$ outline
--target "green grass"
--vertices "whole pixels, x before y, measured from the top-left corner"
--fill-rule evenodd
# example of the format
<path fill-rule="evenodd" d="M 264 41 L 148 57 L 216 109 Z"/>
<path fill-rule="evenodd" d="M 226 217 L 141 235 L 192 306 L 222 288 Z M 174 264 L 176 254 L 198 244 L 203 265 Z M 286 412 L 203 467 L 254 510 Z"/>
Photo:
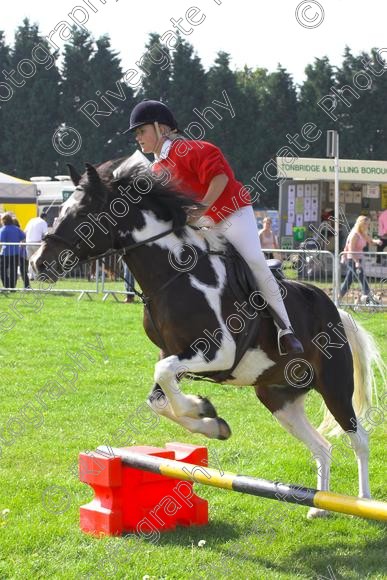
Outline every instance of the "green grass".
<path fill-rule="evenodd" d="M 131 538 L 94 538 L 81 533 L 79 526 L 79 506 L 91 500 L 91 489 L 79 482 L 76 473 L 78 453 L 108 443 L 114 446 L 113 432 L 124 424 L 139 444 L 162 446 L 169 440 L 208 445 L 211 457 L 216 458 L 224 470 L 316 487 L 316 472 L 308 451 L 281 428 L 256 398 L 253 390 L 199 383 L 194 384 L 191 391 L 210 396 L 219 412 L 231 425 L 233 436 L 227 442 L 214 441 L 186 432 L 180 427 L 163 419 L 156 425 L 148 427 L 133 419 L 133 414 L 144 401 L 151 385 L 157 350 L 144 335 L 141 324 L 142 306 L 118 304 L 112 300 L 78 301 L 73 297 L 47 295 L 29 298 L 30 305 L 19 305 L 17 314 L 11 314 L 14 295 L 0 297 L 0 314 L 10 313 L 7 324 L 14 327 L 1 335 L 2 402 L 0 427 L 4 427 L 10 418 L 20 418 L 20 411 L 48 381 L 63 380 L 65 363 L 74 365 L 65 353 L 79 353 L 87 343 L 98 346 L 97 333 L 102 341 L 103 352 L 93 351 L 94 363 L 83 358 L 84 369 L 79 371 L 75 390 L 69 389 L 54 401 L 43 395 L 43 423 L 39 426 L 28 423 L 12 445 L 2 444 L 0 503 L 0 578 L 56 578 L 60 579 L 113 578 L 142 579 L 145 575 L 157 579 L 241 578 L 246 579 L 340 578 L 385 579 L 386 527 L 381 523 L 336 515 L 326 520 L 306 521 L 306 509 L 198 485 L 197 493 L 210 502 L 210 523 L 208 527 L 183 529 L 162 535 L 157 543 Z M 386 500 L 387 488 L 385 483 L 383 427 L 379 425 L 371 436 L 371 484 L 374 497 Z M 348 459 L 332 466 L 332 490 L 343 493 L 357 494 L 357 471 L 354 458 L 349 454 Z M 386 314 L 360 313 L 363 323 L 381 343 L 385 329 Z M 308 413 L 316 424 L 321 417 L 320 399 L 313 393 L 308 399 Z M 23 429 L 20 423 L 12 422 L 13 427 Z M 0 436 L 10 437 L 7 428 Z M 197 546 L 200 540 L 207 541 L 203 547 Z M 137 428 L 138 434 L 134 436 L 131 426 Z"/>

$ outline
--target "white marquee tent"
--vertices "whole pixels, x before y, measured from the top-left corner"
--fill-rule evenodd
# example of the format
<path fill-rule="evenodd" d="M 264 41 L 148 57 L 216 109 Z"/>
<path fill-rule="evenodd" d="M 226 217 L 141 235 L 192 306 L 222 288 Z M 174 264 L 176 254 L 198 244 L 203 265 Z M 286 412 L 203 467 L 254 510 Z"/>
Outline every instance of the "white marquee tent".
<path fill-rule="evenodd" d="M 37 188 L 35 184 L 29 181 L 26 181 L 0 172 L 0 203 L 36 203 L 37 194 Z"/>

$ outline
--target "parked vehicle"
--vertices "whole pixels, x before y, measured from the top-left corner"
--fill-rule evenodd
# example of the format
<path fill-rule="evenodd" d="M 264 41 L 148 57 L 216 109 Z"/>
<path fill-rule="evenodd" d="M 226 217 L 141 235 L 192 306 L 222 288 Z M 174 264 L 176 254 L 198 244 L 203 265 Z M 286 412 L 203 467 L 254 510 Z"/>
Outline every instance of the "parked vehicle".
<path fill-rule="evenodd" d="M 31 177 L 31 181 L 37 186 L 37 195 L 39 214 L 44 211 L 48 214 L 48 226 L 52 227 L 55 219 L 58 215 L 62 204 L 74 191 L 75 187 L 67 175 L 57 175 L 54 180 L 50 178 L 52 177 L 42 176 Z"/>

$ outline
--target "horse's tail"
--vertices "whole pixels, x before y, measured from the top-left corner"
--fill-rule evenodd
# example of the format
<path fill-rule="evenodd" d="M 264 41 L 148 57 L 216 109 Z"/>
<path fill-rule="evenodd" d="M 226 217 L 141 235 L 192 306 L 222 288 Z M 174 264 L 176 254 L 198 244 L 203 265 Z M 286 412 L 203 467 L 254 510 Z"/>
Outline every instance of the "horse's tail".
<path fill-rule="evenodd" d="M 386 366 L 383 361 L 380 350 L 371 334 L 368 332 L 346 312 L 340 309 L 339 312 L 345 331 L 352 354 L 354 371 L 354 385 L 353 404 L 356 416 L 359 419 L 363 418 L 370 407 L 372 403 L 373 393 L 377 399 L 376 381 L 374 371 L 376 366 L 385 384 Z M 338 435 L 343 432 L 328 409 L 325 409 L 324 418 L 318 430 L 322 433 L 327 433 L 330 435 Z"/>

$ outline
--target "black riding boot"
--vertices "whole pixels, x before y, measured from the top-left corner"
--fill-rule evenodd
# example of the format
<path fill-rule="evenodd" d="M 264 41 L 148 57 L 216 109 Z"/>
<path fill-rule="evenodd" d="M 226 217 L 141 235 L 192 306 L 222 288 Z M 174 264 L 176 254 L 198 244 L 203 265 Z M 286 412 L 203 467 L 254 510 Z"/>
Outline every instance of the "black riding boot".
<path fill-rule="evenodd" d="M 300 354 L 304 352 L 303 346 L 302 345 L 295 335 L 292 327 L 287 327 L 283 320 L 279 318 L 278 314 L 269 306 L 267 306 L 273 318 L 273 320 L 278 331 L 278 349 L 281 356 L 297 354 Z"/>
<path fill-rule="evenodd" d="M 280 355 L 299 354 L 305 352 L 301 343 L 297 338 L 294 333 L 293 329 L 291 327 L 285 330 L 278 328 L 278 347 Z"/>

